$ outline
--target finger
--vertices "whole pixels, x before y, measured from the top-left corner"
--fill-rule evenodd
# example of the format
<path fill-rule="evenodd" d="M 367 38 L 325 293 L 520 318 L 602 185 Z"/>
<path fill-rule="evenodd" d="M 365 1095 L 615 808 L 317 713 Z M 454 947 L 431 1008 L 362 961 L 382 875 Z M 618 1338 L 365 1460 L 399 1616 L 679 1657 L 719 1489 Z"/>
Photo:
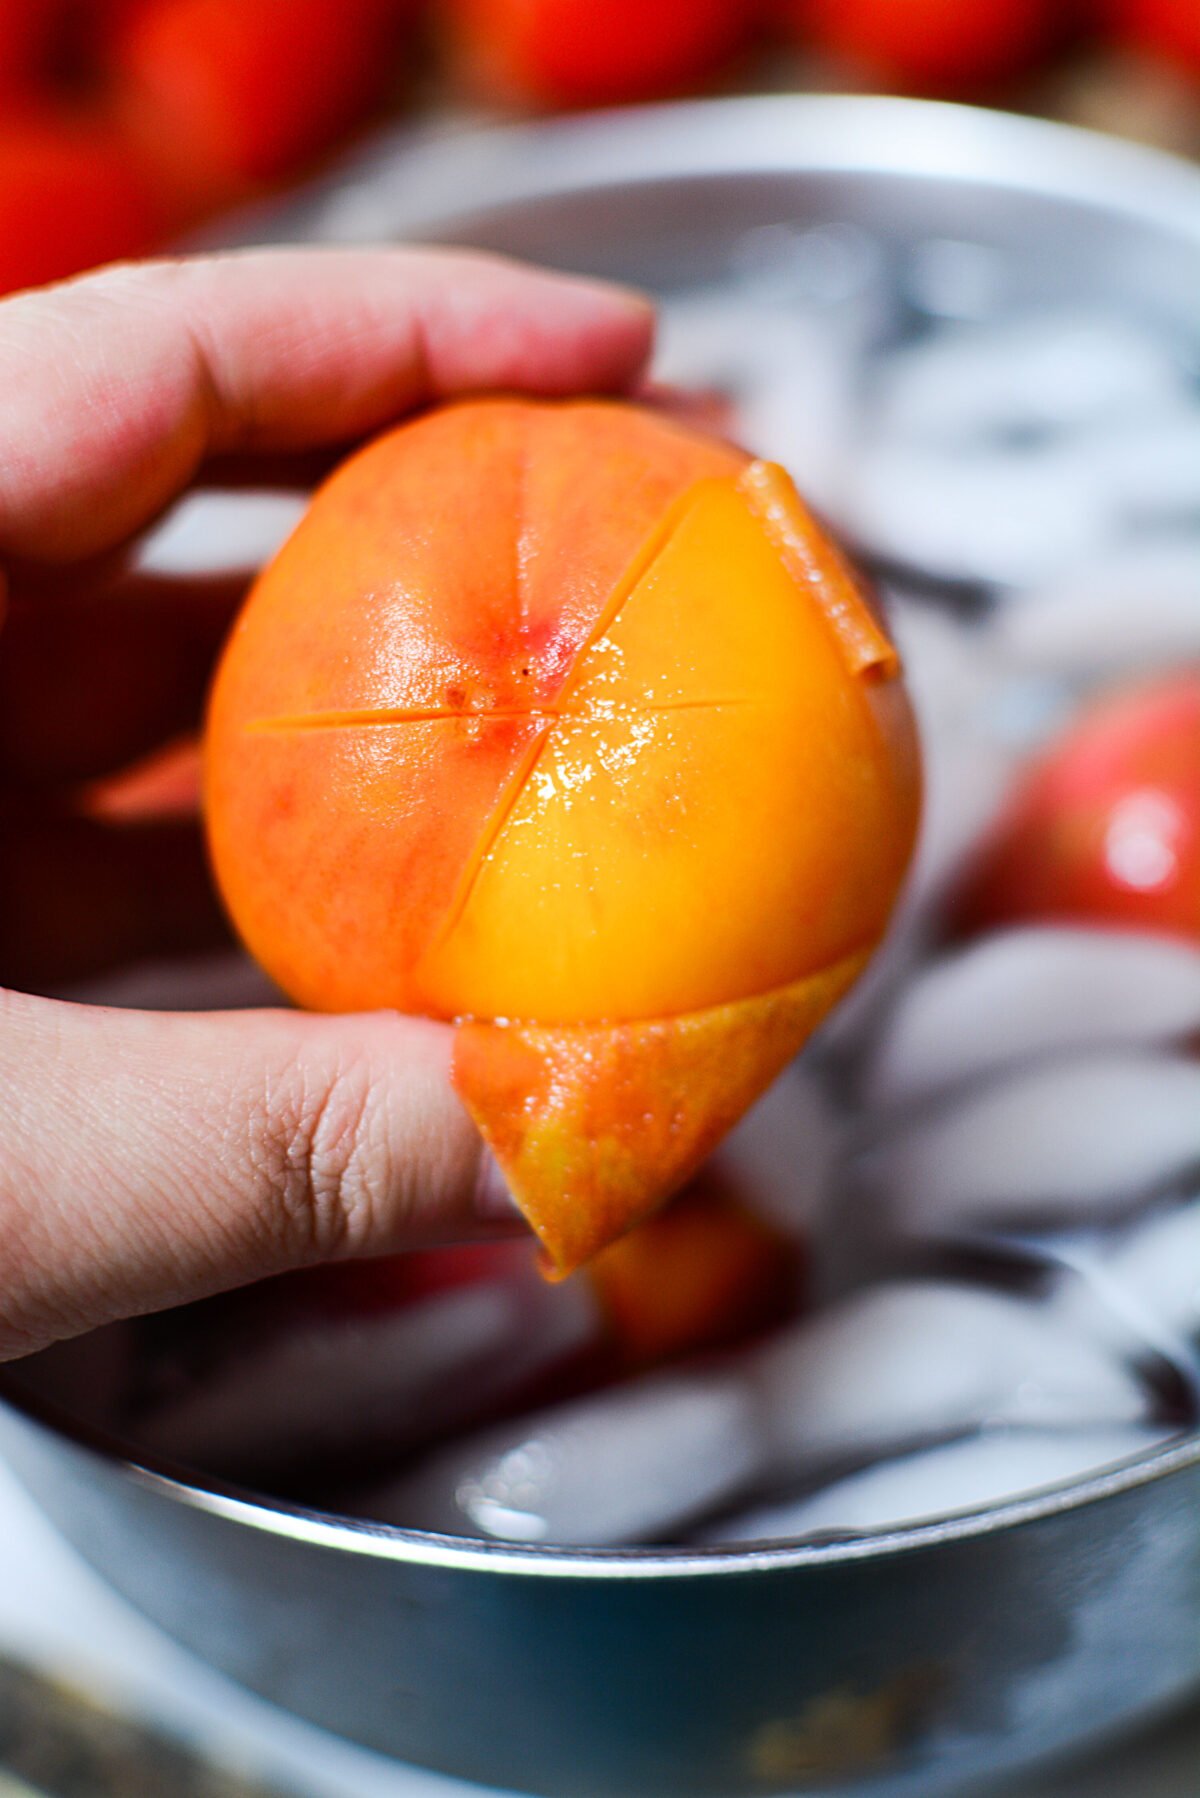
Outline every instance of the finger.
<path fill-rule="evenodd" d="M 212 667 L 247 584 L 243 576 L 179 581 L 134 575 L 85 595 L 27 597 L 12 602 L 0 641 L 0 780 L 28 787 L 60 786 L 94 778 L 118 769 L 200 723 Z"/>
<path fill-rule="evenodd" d="M 0 555 L 58 562 L 98 553 L 142 527 L 185 485 L 206 455 L 300 450 L 360 436 L 416 405 L 460 392 L 506 387 L 545 393 L 622 388 L 635 379 L 648 353 L 653 321 L 647 304 L 626 292 L 462 252 L 391 249 L 350 251 L 309 249 L 244 252 L 220 257 L 120 266 L 60 287 L 17 296 L 0 307 L 0 392 L 5 396 L 0 441 Z"/>
<path fill-rule="evenodd" d="M 0 822 L 0 863 L 5 871 L 0 887 L 0 984 L 35 992 L 58 989 L 135 961 L 190 955 L 230 943 L 230 931 L 212 885 L 199 826 L 195 819 L 106 820 L 46 814 L 9 815 Z"/>
<path fill-rule="evenodd" d="M 0 1065 L 7 1100 L 0 1121 L 0 1357 L 18 1355 L 106 1321 L 158 1309 L 318 1260 L 364 1256 L 521 1228 L 474 1129 L 449 1086 L 450 1029 L 385 1013 L 335 1019 L 280 1012 L 156 1015 L 59 1004 L 8 994 L 0 1004 Z"/>

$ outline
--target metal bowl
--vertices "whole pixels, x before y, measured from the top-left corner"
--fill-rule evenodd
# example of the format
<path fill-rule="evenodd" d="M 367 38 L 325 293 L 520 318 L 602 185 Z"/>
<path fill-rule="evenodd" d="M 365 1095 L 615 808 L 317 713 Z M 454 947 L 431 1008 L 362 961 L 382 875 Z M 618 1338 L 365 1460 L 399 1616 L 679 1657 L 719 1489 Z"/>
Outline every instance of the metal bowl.
<path fill-rule="evenodd" d="M 556 1794 L 755 1794 L 843 1789 L 933 1798 L 1132 1724 L 1200 1684 L 1200 1442 L 1190 1442 L 1047 1496 L 867 1539 L 735 1550 L 594 1552 L 484 1545 L 346 1521 L 263 1500 L 142 1462 L 71 1417 L 71 1387 L 52 1390 L 33 1361 L 4 1374 L 0 1442 L 50 1516 L 117 1588 L 200 1654 L 280 1704 L 378 1750 L 484 1782 Z M 1032 121 L 902 100 L 770 98 L 650 110 L 378 150 L 263 235 L 416 235 L 477 244 L 667 289 L 723 278 L 734 242 L 749 228 L 788 221 L 857 223 L 899 248 L 922 237 L 961 236 L 1008 251 L 1025 299 L 1108 299 L 1193 326 L 1200 283 L 1200 176 L 1149 152 Z"/>

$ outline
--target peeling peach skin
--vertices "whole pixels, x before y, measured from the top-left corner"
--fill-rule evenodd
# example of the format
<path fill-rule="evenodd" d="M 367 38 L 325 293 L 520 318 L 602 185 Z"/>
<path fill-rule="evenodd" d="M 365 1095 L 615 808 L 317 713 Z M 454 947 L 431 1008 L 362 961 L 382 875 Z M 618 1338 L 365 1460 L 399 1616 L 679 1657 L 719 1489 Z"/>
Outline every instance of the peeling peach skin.
<path fill-rule="evenodd" d="M 850 986 L 883 931 L 915 837 L 919 785 L 915 741 L 894 650 L 851 574 L 780 471 L 629 405 L 493 399 L 455 404 L 380 438 L 336 473 L 254 592 L 226 651 L 212 698 L 206 745 L 206 810 L 217 878 L 244 941 L 276 981 L 302 1003 L 322 1010 L 391 1007 L 456 1022 L 455 1083 L 559 1274 L 587 1259 L 675 1192 Z"/>
<path fill-rule="evenodd" d="M 466 1021 L 455 1034 L 454 1085 L 503 1169 L 516 1200 L 542 1244 L 549 1272 L 564 1276 L 656 1211 L 688 1179 L 794 1055 L 861 972 L 869 956 L 863 951 L 776 992 L 680 1017 L 649 1022 L 552 1028 Z"/>

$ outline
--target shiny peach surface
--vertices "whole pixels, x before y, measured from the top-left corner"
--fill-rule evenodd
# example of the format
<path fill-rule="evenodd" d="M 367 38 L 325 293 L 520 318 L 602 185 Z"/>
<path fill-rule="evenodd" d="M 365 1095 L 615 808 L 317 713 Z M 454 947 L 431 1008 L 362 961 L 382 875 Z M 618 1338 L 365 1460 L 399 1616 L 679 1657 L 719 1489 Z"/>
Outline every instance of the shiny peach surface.
<path fill-rule="evenodd" d="M 917 809 L 916 755 L 893 650 L 856 584 L 781 472 L 634 406 L 489 398 L 440 409 L 375 441 L 334 475 L 249 599 L 219 670 L 209 720 L 206 782 L 211 848 L 222 892 L 248 947 L 299 1002 L 324 1009 L 394 1008 L 461 1022 L 458 1085 L 556 1263 L 571 1266 L 663 1200 L 765 1084 L 845 987 L 882 932 L 911 848 Z"/>

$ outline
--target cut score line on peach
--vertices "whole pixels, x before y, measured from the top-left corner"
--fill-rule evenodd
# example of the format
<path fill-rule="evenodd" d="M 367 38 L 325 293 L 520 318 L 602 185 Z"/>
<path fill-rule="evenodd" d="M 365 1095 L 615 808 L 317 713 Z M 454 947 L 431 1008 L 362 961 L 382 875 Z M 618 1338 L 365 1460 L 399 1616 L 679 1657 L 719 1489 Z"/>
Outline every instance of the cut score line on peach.
<path fill-rule="evenodd" d="M 412 723 L 477 720 L 483 721 L 544 720 L 551 722 L 563 719 L 602 722 L 653 717 L 678 712 L 715 710 L 754 704 L 746 695 L 709 699 L 686 699 L 642 704 L 594 699 L 580 705 L 513 707 L 509 706 L 378 708 L 285 715 L 253 721 L 245 726 L 247 733 L 282 733 L 297 731 L 393 726 Z"/>

